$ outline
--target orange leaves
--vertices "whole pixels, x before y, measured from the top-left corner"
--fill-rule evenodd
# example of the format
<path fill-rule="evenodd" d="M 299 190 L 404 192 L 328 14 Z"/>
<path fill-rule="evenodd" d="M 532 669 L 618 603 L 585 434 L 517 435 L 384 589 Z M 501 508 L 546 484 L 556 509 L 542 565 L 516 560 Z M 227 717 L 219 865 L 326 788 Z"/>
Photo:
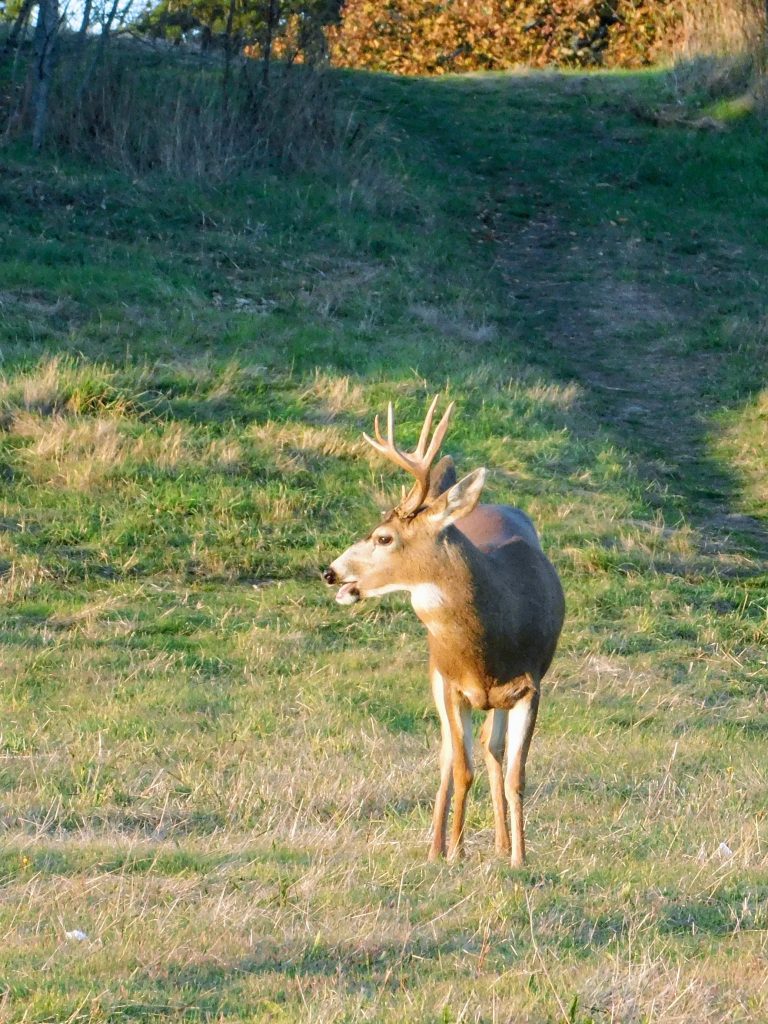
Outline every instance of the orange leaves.
<path fill-rule="evenodd" d="M 675 30 L 679 7 L 671 0 L 487 0 L 445 0 L 346 0 L 340 24 L 327 30 L 332 61 L 338 65 L 367 68 L 403 74 L 438 74 L 483 69 L 503 69 L 519 64 L 542 66 L 553 64 L 577 66 L 611 65 L 634 66 L 651 63 Z"/>

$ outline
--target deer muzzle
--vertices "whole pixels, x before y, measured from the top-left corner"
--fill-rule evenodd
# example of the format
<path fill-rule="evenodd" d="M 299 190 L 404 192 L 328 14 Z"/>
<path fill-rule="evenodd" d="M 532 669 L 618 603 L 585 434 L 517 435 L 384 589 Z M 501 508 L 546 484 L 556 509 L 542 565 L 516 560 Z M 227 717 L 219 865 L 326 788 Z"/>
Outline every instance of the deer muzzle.
<path fill-rule="evenodd" d="M 330 565 L 322 574 L 324 580 L 330 587 L 339 583 L 341 584 L 335 598 L 336 602 L 343 605 L 348 605 L 353 604 L 360 600 L 361 596 L 358 586 L 358 580 L 341 580 L 336 570 Z"/>
<path fill-rule="evenodd" d="M 344 605 L 350 605 L 356 603 L 361 599 L 361 595 L 357 585 L 357 581 L 349 581 L 342 584 L 336 594 L 335 599 L 337 603 Z"/>

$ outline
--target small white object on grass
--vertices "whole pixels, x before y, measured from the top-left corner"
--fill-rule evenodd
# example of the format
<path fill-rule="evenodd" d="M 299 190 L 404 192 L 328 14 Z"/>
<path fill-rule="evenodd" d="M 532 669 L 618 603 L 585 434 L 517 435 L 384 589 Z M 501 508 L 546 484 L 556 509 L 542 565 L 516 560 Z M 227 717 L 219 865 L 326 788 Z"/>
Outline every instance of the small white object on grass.
<path fill-rule="evenodd" d="M 729 846 L 725 842 L 721 842 L 718 847 L 717 852 L 719 856 L 723 859 L 727 859 L 733 856 L 733 852 Z"/>
<path fill-rule="evenodd" d="M 65 935 L 67 939 L 77 941 L 88 941 L 88 935 L 79 929 L 75 929 L 70 931 L 65 931 Z"/>

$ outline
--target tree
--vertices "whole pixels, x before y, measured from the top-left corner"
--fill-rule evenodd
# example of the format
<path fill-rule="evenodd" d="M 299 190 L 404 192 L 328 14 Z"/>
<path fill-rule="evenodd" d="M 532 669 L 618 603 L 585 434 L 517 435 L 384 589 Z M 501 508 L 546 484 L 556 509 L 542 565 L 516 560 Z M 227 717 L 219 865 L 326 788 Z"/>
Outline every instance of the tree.
<path fill-rule="evenodd" d="M 35 149 L 40 149 L 43 145 L 47 120 L 51 81 L 54 65 L 56 43 L 60 26 L 59 0 L 39 0 L 37 20 L 34 37 L 34 58 L 31 66 L 32 88 L 32 144 Z"/>
<path fill-rule="evenodd" d="M 143 33 L 175 41 L 194 38 L 202 48 L 219 47 L 232 54 L 244 50 L 250 55 L 264 58 L 267 69 L 272 55 L 295 56 L 287 51 L 292 47 L 308 56 L 316 56 L 317 49 L 325 52 L 324 28 L 339 19 L 342 0 L 161 0 L 139 22 L 137 28 Z"/>

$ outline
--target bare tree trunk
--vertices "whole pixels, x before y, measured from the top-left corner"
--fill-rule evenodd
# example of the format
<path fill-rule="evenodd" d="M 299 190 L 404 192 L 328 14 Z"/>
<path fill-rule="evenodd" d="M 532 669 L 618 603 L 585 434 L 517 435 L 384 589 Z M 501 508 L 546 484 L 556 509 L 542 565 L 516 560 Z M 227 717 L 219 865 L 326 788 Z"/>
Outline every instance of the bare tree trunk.
<path fill-rule="evenodd" d="M 265 89 L 268 87 L 273 42 L 275 30 L 277 26 L 279 15 L 279 0 L 268 0 L 267 19 L 266 32 L 263 53 L 263 67 L 262 78 Z"/>
<path fill-rule="evenodd" d="M 78 36 L 81 42 L 85 39 L 90 23 L 92 8 L 92 4 L 93 0 L 84 0 L 82 19 L 78 32 Z"/>
<path fill-rule="evenodd" d="M 3 50 L 4 53 L 8 52 L 16 46 L 19 38 L 29 19 L 35 0 L 24 0 L 7 38 Z"/>
<path fill-rule="evenodd" d="M 229 0 L 228 14 L 225 31 L 225 59 L 222 83 L 222 87 L 224 94 L 224 100 L 226 103 L 226 95 L 229 81 L 232 52 L 232 32 L 234 20 L 235 6 L 236 0 Z"/>
<path fill-rule="evenodd" d="M 33 113 L 32 144 L 34 149 L 39 150 L 44 143 L 51 78 L 53 73 L 55 45 L 59 27 L 59 7 L 58 0 L 39 0 L 38 15 L 34 38 L 34 51 L 32 107 Z"/>
<path fill-rule="evenodd" d="M 102 27 L 101 37 L 102 47 L 106 47 L 112 27 L 118 11 L 119 4 L 119 0 L 114 0 L 106 21 Z"/>
<path fill-rule="evenodd" d="M 32 73 L 30 68 L 27 69 L 27 89 L 18 90 L 20 57 L 21 51 L 18 45 L 22 33 L 26 35 L 28 24 L 35 0 L 24 0 L 0 54 L 4 58 L 14 50 L 9 79 L 9 103 L 7 113 L 7 118 L 2 128 L 3 133 L 9 133 L 15 130 L 23 121 L 32 84 Z"/>
<path fill-rule="evenodd" d="M 93 56 L 84 73 L 78 88 L 78 100 L 82 99 L 83 95 L 98 64 L 104 55 L 114 21 L 117 14 L 119 4 L 119 0 L 114 0 L 106 20 L 102 25 L 98 46 L 95 50 Z"/>

